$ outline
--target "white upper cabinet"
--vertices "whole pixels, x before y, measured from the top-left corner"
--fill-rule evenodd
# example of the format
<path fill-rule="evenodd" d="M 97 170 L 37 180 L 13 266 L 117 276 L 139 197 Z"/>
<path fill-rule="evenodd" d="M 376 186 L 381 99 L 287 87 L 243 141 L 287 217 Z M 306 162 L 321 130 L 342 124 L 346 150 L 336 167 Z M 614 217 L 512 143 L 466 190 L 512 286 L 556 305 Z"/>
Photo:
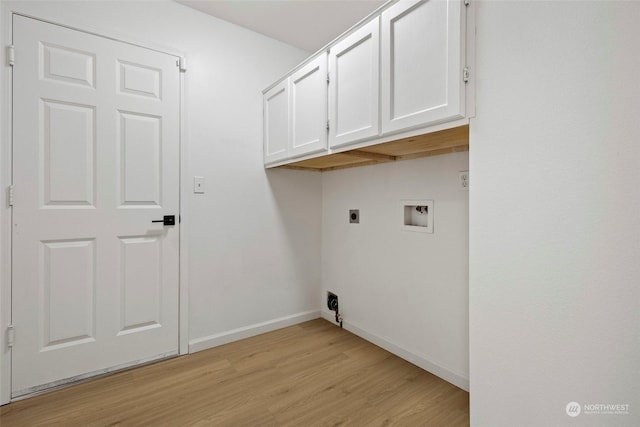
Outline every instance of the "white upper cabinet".
<path fill-rule="evenodd" d="M 376 17 L 330 48 L 329 57 L 329 117 L 330 121 L 329 144 L 331 148 L 349 144 L 379 135 L 379 17 Z"/>
<path fill-rule="evenodd" d="M 264 155 L 264 160 L 265 164 L 271 163 L 285 159 L 289 157 L 288 149 L 289 143 L 289 78 L 285 80 L 266 92 L 263 97 L 263 105 L 264 123 L 263 127 Z"/>
<path fill-rule="evenodd" d="M 389 2 L 288 74 L 284 80 L 264 91 L 264 133 L 265 165 L 275 167 L 294 162 L 293 167 L 307 167 L 313 159 L 325 154 L 344 154 L 333 159 L 344 163 L 351 152 L 352 157 L 363 158 L 363 148 L 388 142 L 410 138 L 468 125 L 470 116 L 474 114 L 474 80 L 470 70 L 474 57 L 474 5 L 463 0 L 395 0 Z M 388 160 L 392 157 L 406 157 L 407 153 L 414 155 L 413 148 L 384 156 L 369 154 L 368 160 Z M 433 151 L 444 148 L 433 141 Z"/>
<path fill-rule="evenodd" d="M 290 135 L 289 156 L 293 157 L 325 150 L 327 146 L 327 57 L 326 53 L 323 53 L 292 74 L 290 78 L 290 121 L 291 134 Z"/>
<path fill-rule="evenodd" d="M 422 126 L 463 118 L 465 114 L 463 71 L 464 63 L 464 49 L 463 2 L 459 0 L 421 0 L 419 1 L 401 1 L 384 10 L 381 15 L 381 41 L 382 133 L 387 134 Z"/>

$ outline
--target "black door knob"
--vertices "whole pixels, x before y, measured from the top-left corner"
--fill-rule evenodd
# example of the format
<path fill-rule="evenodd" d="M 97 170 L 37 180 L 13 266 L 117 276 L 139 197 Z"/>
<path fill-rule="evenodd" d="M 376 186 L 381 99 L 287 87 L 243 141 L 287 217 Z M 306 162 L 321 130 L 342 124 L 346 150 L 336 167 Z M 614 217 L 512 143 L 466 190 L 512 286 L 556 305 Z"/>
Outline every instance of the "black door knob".
<path fill-rule="evenodd" d="M 165 215 L 162 220 L 152 220 L 152 223 L 158 223 L 162 222 L 164 226 L 171 226 L 175 225 L 175 215 Z"/>

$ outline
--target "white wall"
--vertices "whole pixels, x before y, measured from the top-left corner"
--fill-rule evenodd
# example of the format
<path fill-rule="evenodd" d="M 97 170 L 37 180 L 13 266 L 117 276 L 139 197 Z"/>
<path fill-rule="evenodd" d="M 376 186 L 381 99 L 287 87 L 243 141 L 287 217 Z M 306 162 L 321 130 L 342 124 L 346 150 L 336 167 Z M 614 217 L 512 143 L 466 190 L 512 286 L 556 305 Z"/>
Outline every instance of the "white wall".
<path fill-rule="evenodd" d="M 463 388 L 468 388 L 468 193 L 458 188 L 458 171 L 468 170 L 468 152 L 323 173 L 323 254 L 322 298 L 323 316 L 331 316 L 326 306 L 326 291 L 332 291 L 338 295 L 345 327 Z M 401 228 L 403 217 L 400 200 L 434 199 L 434 234 L 405 231 Z M 360 224 L 348 224 L 348 209 L 360 209 Z"/>
<path fill-rule="evenodd" d="M 261 91 L 308 55 L 305 52 L 169 1 L 110 1 L 47 2 L 5 2 L 5 11 L 14 10 L 54 21 L 82 27 L 151 45 L 165 46 L 187 55 L 188 71 L 185 76 L 185 116 L 188 175 L 185 187 L 191 189 L 191 176 L 200 175 L 206 177 L 206 194 L 198 196 L 186 191 L 188 211 L 183 219 L 187 228 L 189 291 L 189 340 L 200 348 L 220 341 L 220 335 L 237 329 L 292 316 L 318 310 L 317 296 L 320 288 L 321 175 L 289 171 L 265 172 L 262 166 L 262 104 Z M 7 174 L 3 174 L 2 188 L 8 185 Z M 4 45 L 10 43 L 3 29 Z M 217 337 L 218 341 L 206 340 L 211 336 Z M 6 154 L 2 164 L 7 165 Z"/>
<path fill-rule="evenodd" d="M 471 123 L 470 262 L 470 336 L 471 424 L 478 427 L 527 426 L 640 426 L 640 89 L 640 2 L 504 2 L 482 1 L 477 7 L 477 118 Z M 585 415 L 570 419 L 564 409 L 571 400 L 583 404 L 630 404 L 630 415 Z"/>

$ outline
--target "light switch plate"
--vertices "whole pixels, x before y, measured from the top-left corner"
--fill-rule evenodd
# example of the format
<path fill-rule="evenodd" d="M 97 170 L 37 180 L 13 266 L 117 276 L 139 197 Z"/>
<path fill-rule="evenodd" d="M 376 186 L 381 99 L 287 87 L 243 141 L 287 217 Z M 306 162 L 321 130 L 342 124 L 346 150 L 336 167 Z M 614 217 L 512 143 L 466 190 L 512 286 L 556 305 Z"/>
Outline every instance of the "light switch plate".
<path fill-rule="evenodd" d="M 193 192 L 197 194 L 204 194 L 205 192 L 205 181 L 204 177 L 200 176 L 194 176 L 194 187 Z"/>

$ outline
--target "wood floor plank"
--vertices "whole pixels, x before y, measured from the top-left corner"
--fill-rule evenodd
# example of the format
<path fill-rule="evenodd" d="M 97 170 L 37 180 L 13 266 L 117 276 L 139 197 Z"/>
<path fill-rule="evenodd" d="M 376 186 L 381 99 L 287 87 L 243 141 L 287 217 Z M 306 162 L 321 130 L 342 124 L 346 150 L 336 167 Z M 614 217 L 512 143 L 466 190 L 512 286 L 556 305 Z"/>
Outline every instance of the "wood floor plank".
<path fill-rule="evenodd" d="M 322 319 L 312 321 L 197 353 L 114 374 L 0 407 L 0 426 L 237 426 L 418 426 L 463 427 L 469 425 L 468 393 L 358 337 Z"/>

